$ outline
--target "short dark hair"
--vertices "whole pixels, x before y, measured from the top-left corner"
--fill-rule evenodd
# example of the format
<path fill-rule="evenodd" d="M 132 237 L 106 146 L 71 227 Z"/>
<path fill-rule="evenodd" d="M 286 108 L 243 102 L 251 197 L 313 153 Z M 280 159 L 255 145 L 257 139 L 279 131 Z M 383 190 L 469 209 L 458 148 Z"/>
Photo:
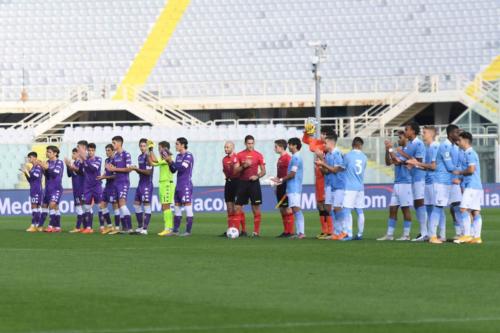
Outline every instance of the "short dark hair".
<path fill-rule="evenodd" d="M 114 150 L 113 145 L 111 144 L 107 144 L 105 147 L 105 149 L 109 149 Z"/>
<path fill-rule="evenodd" d="M 451 132 L 459 128 L 457 125 L 453 124 L 449 124 L 446 128 L 446 131 L 447 135 L 450 135 Z"/>
<path fill-rule="evenodd" d="M 402 130 L 397 130 L 396 134 L 397 132 L 397 136 L 405 135 L 405 132 Z"/>
<path fill-rule="evenodd" d="M 283 139 L 279 139 L 274 141 L 274 144 L 284 149 L 286 149 L 287 145 L 287 141 Z"/>
<path fill-rule="evenodd" d="M 333 131 L 329 133 L 328 134 L 326 137 L 327 140 L 332 140 L 336 142 L 337 142 L 338 138 L 338 135 L 334 132 Z"/>
<path fill-rule="evenodd" d="M 27 156 L 29 157 L 33 157 L 37 158 L 37 153 L 33 151 L 29 152 Z"/>
<path fill-rule="evenodd" d="M 459 134 L 460 139 L 461 138 L 463 138 L 468 140 L 471 145 L 473 141 L 473 136 L 470 132 L 464 131 Z"/>
<path fill-rule="evenodd" d="M 89 143 L 88 146 L 89 149 L 96 149 L 96 144 L 94 143 Z"/>
<path fill-rule="evenodd" d="M 333 133 L 334 133 L 333 127 L 329 126 L 322 126 L 320 130 L 320 133 L 326 134 L 328 136 L 332 134 Z"/>
<path fill-rule="evenodd" d="M 188 140 L 184 137 L 178 137 L 176 141 L 180 143 L 182 145 L 183 145 L 186 150 L 188 147 Z"/>
<path fill-rule="evenodd" d="M 301 140 L 299 138 L 295 137 L 288 139 L 288 144 L 291 145 L 292 145 L 296 146 L 298 150 L 300 150 L 302 146 Z"/>
<path fill-rule="evenodd" d="M 119 136 L 114 136 L 112 139 L 112 141 L 116 141 L 122 143 L 124 142 L 123 137 L 118 135 Z"/>
<path fill-rule="evenodd" d="M 86 146 L 84 147 L 88 148 L 88 144 L 89 145 L 87 140 L 81 140 L 77 142 L 77 145 Z"/>
<path fill-rule="evenodd" d="M 248 140 L 252 140 L 255 141 L 254 137 L 251 135 L 246 135 L 244 139 L 244 141 L 246 144 Z"/>
<path fill-rule="evenodd" d="M 56 157 L 60 157 L 59 156 L 60 151 L 58 147 L 53 145 L 48 145 L 50 146 L 47 146 L 46 150 L 50 150 L 56 154 Z"/>
<path fill-rule="evenodd" d="M 414 131 L 415 135 L 419 135 L 420 133 L 420 127 L 419 123 L 415 122 L 417 121 L 413 121 L 409 123 L 405 126 L 408 127 L 409 127 Z"/>
<path fill-rule="evenodd" d="M 355 137 L 352 142 L 352 147 L 359 146 L 363 146 L 364 144 L 364 142 L 362 138 L 360 137 Z"/>
<path fill-rule="evenodd" d="M 161 141 L 157 144 L 161 147 L 165 149 L 165 148 L 169 150 L 170 150 L 170 146 L 169 142 L 165 141 Z"/>
<path fill-rule="evenodd" d="M 437 130 L 435 126 L 433 125 L 426 125 L 422 128 L 426 130 L 430 130 L 436 132 L 437 132 Z"/>
<path fill-rule="evenodd" d="M 77 153 L 78 152 L 77 148 L 73 148 L 72 151 L 72 153 Z"/>
<path fill-rule="evenodd" d="M 139 145 L 143 143 L 146 143 L 147 145 L 148 140 L 145 138 L 141 138 L 139 141 Z"/>

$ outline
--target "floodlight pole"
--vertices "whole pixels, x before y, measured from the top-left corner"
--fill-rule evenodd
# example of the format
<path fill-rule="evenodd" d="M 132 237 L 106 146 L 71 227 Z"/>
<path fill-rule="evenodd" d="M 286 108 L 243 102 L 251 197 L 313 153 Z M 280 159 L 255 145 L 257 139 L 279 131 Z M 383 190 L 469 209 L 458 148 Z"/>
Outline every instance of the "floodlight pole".
<path fill-rule="evenodd" d="M 312 61 L 312 68 L 313 78 L 315 82 L 315 117 L 317 121 L 315 136 L 316 138 L 320 138 L 321 128 L 321 81 L 320 66 L 321 62 L 325 60 L 326 55 L 327 44 L 317 42 L 310 45 L 314 47 L 315 55 Z"/>

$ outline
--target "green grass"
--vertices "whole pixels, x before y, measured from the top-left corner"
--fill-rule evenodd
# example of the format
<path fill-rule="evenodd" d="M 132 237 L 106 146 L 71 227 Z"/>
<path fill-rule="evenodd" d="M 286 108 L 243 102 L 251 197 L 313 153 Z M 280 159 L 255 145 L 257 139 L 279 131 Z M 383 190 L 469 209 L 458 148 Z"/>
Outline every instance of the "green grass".
<path fill-rule="evenodd" d="M 367 212 L 365 241 L 344 243 L 309 239 L 298 241 L 272 238 L 280 232 L 281 224 L 276 214 L 263 214 L 263 238 L 230 240 L 214 236 L 225 230 L 225 216 L 197 214 L 192 238 L 160 238 L 154 233 L 161 229 L 160 217 L 155 215 L 151 228 L 152 234 L 148 237 L 25 233 L 28 219 L 24 217 L 0 217 L 0 332 L 146 333 L 151 332 L 305 332 L 432 332 L 498 332 L 500 325 L 500 211 L 484 211 L 483 244 L 478 246 L 449 244 L 439 245 L 389 242 L 382 243 L 372 240 L 385 232 L 386 212 Z M 319 228 L 316 213 L 306 213 L 306 231 L 311 237 Z M 74 217 L 65 216 L 63 225 L 67 231 L 73 224 Z"/>

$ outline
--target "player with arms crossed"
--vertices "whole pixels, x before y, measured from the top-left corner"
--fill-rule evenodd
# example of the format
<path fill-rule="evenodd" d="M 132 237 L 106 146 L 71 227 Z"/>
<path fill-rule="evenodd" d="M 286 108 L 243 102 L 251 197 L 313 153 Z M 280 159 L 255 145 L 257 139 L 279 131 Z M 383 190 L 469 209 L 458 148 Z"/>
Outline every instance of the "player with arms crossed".
<path fill-rule="evenodd" d="M 30 197 L 32 216 L 32 221 L 30 227 L 25 231 L 30 232 L 43 231 L 38 229 L 40 223 L 41 215 L 41 207 L 43 196 L 42 184 L 43 170 L 40 165 L 36 164 L 37 156 L 37 152 L 30 152 L 27 156 L 28 162 L 32 164 L 32 167 L 29 171 L 24 167 L 20 170 L 24 175 L 29 183 L 30 187 Z"/>
<path fill-rule="evenodd" d="M 291 236 L 291 238 L 302 239 L 306 237 L 305 232 L 304 217 L 301 208 L 301 201 L 303 177 L 303 162 L 300 155 L 300 151 L 302 144 L 299 138 L 294 137 L 288 140 L 288 147 L 292 155 L 291 159 L 288 165 L 288 171 L 286 177 L 277 178 L 273 179 L 279 184 L 286 184 L 286 193 L 288 200 L 289 207 L 292 209 L 295 219 L 295 223 L 296 235 Z"/>
<path fill-rule="evenodd" d="M 376 239 L 380 241 L 394 240 L 394 233 L 397 220 L 397 215 L 399 207 L 401 207 L 404 219 L 403 232 L 403 236 L 397 239 L 399 241 L 410 241 L 411 217 L 410 207 L 413 201 L 412 190 L 412 178 L 410 169 L 406 166 L 406 160 L 399 152 L 394 150 L 392 143 L 389 141 L 385 141 L 386 153 L 385 160 L 387 166 L 394 165 L 395 175 L 393 190 L 390 201 L 388 225 L 386 236 Z M 408 154 L 407 147 L 408 140 L 403 131 L 398 131 L 398 144 L 406 154 Z"/>
<path fill-rule="evenodd" d="M 171 160 L 170 145 L 167 141 L 162 141 L 158 143 L 159 158 L 156 157 L 153 151 L 154 147 L 154 143 L 152 141 L 148 141 L 149 157 L 149 163 L 154 167 L 159 167 L 159 182 L 158 193 L 160 202 L 162 207 L 164 226 L 164 230 L 157 235 L 162 236 L 173 236 L 173 219 L 171 207 L 174 203 L 174 199 L 175 187 L 173 179 L 173 175 L 168 164 L 167 159 Z"/>
<path fill-rule="evenodd" d="M 184 233 L 180 234 L 181 237 L 190 236 L 192 231 L 193 217 L 192 195 L 193 191 L 192 175 L 194 164 L 194 158 L 191 152 L 188 151 L 188 143 L 187 139 L 183 137 L 179 137 L 176 141 L 176 150 L 178 153 L 174 162 L 170 156 L 165 156 L 165 152 L 163 157 L 166 158 L 171 172 L 173 173 L 177 173 L 177 180 L 174 197 L 175 207 L 174 226 L 173 231 L 174 235 L 179 235 L 179 230 L 182 220 L 182 207 L 184 207 L 186 214 L 186 228 Z"/>
<path fill-rule="evenodd" d="M 139 174 L 139 182 L 135 192 L 134 205 L 135 212 L 138 224 L 138 227 L 135 231 L 136 234 L 143 235 L 147 235 L 147 232 L 151 217 L 151 203 L 153 188 L 153 168 L 150 164 L 148 150 L 148 140 L 142 137 L 139 141 L 139 148 L 141 153 L 138 157 L 138 166 L 131 166 L 130 168 Z"/>
<path fill-rule="evenodd" d="M 105 221 L 107 226 L 101 234 L 106 234 L 115 231 L 119 231 L 120 225 L 120 211 L 116 199 L 115 189 L 113 183 L 115 177 L 114 173 L 110 171 L 105 169 L 103 174 L 98 177 L 99 180 L 105 180 L 105 185 L 102 194 L 102 199 L 99 204 L 99 208 Z M 113 146 L 110 144 L 105 145 L 105 151 L 106 155 L 105 164 L 106 165 L 112 162 L 114 154 Z M 111 218 L 109 213 L 108 206 L 111 202 L 114 213 L 114 228 L 111 222 Z"/>
<path fill-rule="evenodd" d="M 65 158 L 65 162 L 67 171 L 67 176 L 71 178 L 72 184 L 72 189 L 76 215 L 77 213 L 77 218 L 75 228 L 69 231 L 71 233 L 79 233 L 83 230 L 82 227 L 84 218 L 83 213 L 83 197 L 84 177 L 83 173 L 81 169 L 81 161 L 78 155 L 78 149 L 73 147 L 72 152 L 72 160 Z"/>
<path fill-rule="evenodd" d="M 347 230 L 348 236 L 341 240 L 348 240 L 352 239 L 357 240 L 362 240 L 364 229 L 364 225 L 365 219 L 363 211 L 365 198 L 364 193 L 364 178 L 367 162 L 367 157 L 362 151 L 364 141 L 359 137 L 355 137 L 352 142 L 352 150 L 344 156 L 344 167 L 345 190 L 343 203 L 344 211 L 344 217 L 347 222 Z M 358 219 L 357 218 L 358 231 L 357 235 L 353 238 L 352 225 L 352 217 L 351 213 L 352 209 L 355 209 L 357 213 Z"/>
<path fill-rule="evenodd" d="M 59 158 L 59 148 L 50 144 L 46 149 L 46 155 L 48 159 L 45 163 L 37 159 L 33 161 L 35 165 L 39 165 L 44 171 L 46 182 L 42 208 L 50 209 L 49 213 L 50 217 L 49 226 L 43 231 L 48 233 L 57 232 L 61 232 L 59 205 L 63 190 L 62 184 L 62 180 L 64 169 L 64 163 Z M 42 215 L 39 227 L 43 227 L 45 217 Z"/>
<path fill-rule="evenodd" d="M 287 184 L 285 179 L 276 186 L 276 197 L 281 216 L 282 217 L 283 231 L 277 238 L 289 237 L 294 235 L 294 213 L 289 205 L 289 198 L 287 194 Z M 292 158 L 286 151 L 287 147 L 287 141 L 283 139 L 274 141 L 274 150 L 279 156 L 277 163 L 277 179 L 281 179 L 286 178 L 289 173 L 289 165 Z M 295 144 L 295 149 L 297 148 Z M 290 147 L 290 151 L 292 151 Z"/>
<path fill-rule="evenodd" d="M 222 170 L 225 178 L 224 195 L 225 200 L 227 209 L 227 228 L 234 227 L 240 230 L 239 219 L 235 217 L 235 202 L 236 194 L 238 187 L 239 180 L 239 176 L 235 169 L 238 162 L 238 158 L 236 153 L 234 151 L 234 144 L 231 140 L 224 143 L 224 150 L 225 154 L 226 154 L 222 160 Z M 226 237 L 226 231 L 220 236 Z"/>
<path fill-rule="evenodd" d="M 330 213 L 325 206 L 325 184 L 324 175 L 319 166 L 315 164 L 315 192 L 317 207 L 319 213 L 321 226 L 321 233 L 316 237 L 321 239 L 332 235 L 333 231 L 332 216 L 331 218 Z M 317 155 L 320 152 L 326 153 L 325 141 L 326 137 L 333 133 L 333 131 L 330 127 L 322 126 L 319 140 L 313 137 L 315 129 L 314 122 L 307 122 L 302 141 L 303 143 L 309 145 L 309 150 Z"/>
<path fill-rule="evenodd" d="M 465 243 L 482 244 L 481 236 L 482 222 L 482 218 L 480 213 L 484 195 L 483 189 L 480 176 L 481 173 L 480 168 L 479 158 L 472 146 L 473 137 L 471 133 L 467 132 L 463 132 L 459 134 L 459 146 L 464 151 L 465 169 L 453 171 L 455 175 L 463 176 L 464 191 L 460 207 L 461 218 L 463 225 L 463 235 L 453 242 L 460 244 Z M 471 219 L 470 214 L 474 215 L 471 227 Z"/>
<path fill-rule="evenodd" d="M 236 165 L 236 170 L 240 175 L 239 185 L 236 197 L 235 206 L 236 215 L 240 224 L 244 218 L 243 211 L 243 207 L 250 199 L 254 220 L 254 226 L 253 237 L 259 237 L 260 233 L 261 215 L 262 194 L 259 179 L 266 175 L 266 170 L 263 155 L 258 152 L 254 149 L 255 141 L 254 137 L 250 135 L 247 135 L 244 140 L 246 149 L 238 153 L 238 162 Z M 240 236 L 246 236 L 243 232 Z"/>
<path fill-rule="evenodd" d="M 106 164 L 106 170 L 115 174 L 115 178 L 113 182 L 120 212 L 120 218 L 122 225 L 122 232 L 127 233 L 131 233 L 132 229 L 132 223 L 130 213 L 130 211 L 127 206 L 127 198 L 130 186 L 129 174 L 131 170 L 131 155 L 123 149 L 123 137 L 119 136 L 112 137 L 112 143 L 115 153 L 111 163 Z M 120 231 L 115 230 L 107 234 L 118 234 Z"/>

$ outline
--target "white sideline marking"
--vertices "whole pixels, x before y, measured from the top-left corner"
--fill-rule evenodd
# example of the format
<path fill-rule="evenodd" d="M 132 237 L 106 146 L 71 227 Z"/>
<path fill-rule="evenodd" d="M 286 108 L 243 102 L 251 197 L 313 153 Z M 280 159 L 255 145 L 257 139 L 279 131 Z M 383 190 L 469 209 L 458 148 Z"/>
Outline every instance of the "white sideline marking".
<path fill-rule="evenodd" d="M 159 327 L 141 328 L 107 329 L 85 330 L 62 330 L 40 331 L 25 331 L 25 333 L 151 333 L 160 332 L 183 331 L 210 331 L 225 330 L 248 329 L 283 328 L 310 327 L 333 326 L 379 326 L 401 324 L 427 324 L 475 322 L 494 321 L 500 321 L 500 317 L 480 317 L 476 318 L 435 318 L 408 320 L 363 321 L 330 321 L 308 322 L 267 323 L 257 323 L 211 326 L 173 326 Z"/>

